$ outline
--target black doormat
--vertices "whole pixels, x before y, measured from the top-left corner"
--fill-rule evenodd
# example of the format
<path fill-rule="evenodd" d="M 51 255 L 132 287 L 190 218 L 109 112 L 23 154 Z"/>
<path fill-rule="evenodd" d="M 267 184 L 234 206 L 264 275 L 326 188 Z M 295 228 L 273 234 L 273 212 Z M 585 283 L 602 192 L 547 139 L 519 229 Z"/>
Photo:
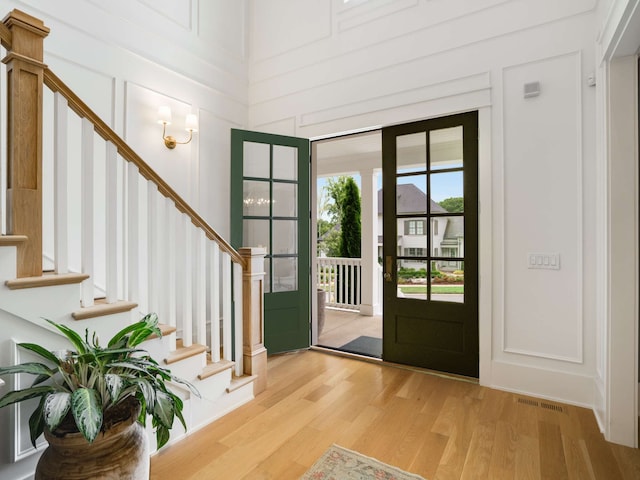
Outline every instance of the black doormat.
<path fill-rule="evenodd" d="M 343 345 L 338 349 L 346 352 L 364 355 L 382 359 L 382 339 L 368 336 L 361 336 Z"/>

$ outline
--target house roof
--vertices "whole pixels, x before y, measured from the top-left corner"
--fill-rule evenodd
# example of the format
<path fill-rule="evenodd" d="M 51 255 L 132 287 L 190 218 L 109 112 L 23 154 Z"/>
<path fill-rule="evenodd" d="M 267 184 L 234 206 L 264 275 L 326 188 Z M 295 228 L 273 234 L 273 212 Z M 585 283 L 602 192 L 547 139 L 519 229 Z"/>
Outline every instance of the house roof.
<path fill-rule="evenodd" d="M 397 213 L 401 214 L 424 213 L 427 197 L 425 193 L 413 184 L 398 184 L 396 187 L 397 203 Z M 431 213 L 449 213 L 444 208 L 432 200 L 430 200 L 430 205 Z M 382 207 L 383 203 L 382 198 L 382 188 L 378 192 L 378 215 L 382 214 Z"/>
<path fill-rule="evenodd" d="M 460 216 L 448 217 L 447 226 L 445 230 L 444 237 L 446 239 L 456 239 L 460 237 L 464 237 L 464 222 L 463 217 Z"/>

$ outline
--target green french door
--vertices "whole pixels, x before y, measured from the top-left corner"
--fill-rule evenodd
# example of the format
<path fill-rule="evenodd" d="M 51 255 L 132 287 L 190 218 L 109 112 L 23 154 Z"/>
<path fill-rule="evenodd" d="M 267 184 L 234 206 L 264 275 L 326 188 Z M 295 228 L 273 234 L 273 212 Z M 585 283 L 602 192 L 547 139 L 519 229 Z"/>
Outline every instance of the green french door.
<path fill-rule="evenodd" d="M 269 354 L 309 347 L 310 338 L 310 322 L 309 271 L 310 267 L 309 198 L 309 140 L 299 138 L 232 129 L 231 134 L 231 242 L 234 247 L 263 247 L 268 251 L 265 259 L 264 310 L 265 321 L 264 342 Z"/>
<path fill-rule="evenodd" d="M 389 361 L 474 377 L 479 373 L 478 306 L 478 119 L 477 111 L 451 116 L 382 128 L 383 169 L 383 359 Z"/>

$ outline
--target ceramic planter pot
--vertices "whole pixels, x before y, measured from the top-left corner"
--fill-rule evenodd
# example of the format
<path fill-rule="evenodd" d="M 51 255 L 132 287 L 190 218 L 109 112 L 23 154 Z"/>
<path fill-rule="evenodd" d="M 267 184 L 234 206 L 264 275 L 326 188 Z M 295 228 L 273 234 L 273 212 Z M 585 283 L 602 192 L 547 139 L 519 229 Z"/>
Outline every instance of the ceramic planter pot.
<path fill-rule="evenodd" d="M 117 423 L 106 431 L 99 434 L 91 445 L 80 433 L 68 433 L 62 436 L 57 436 L 45 429 L 45 438 L 50 444 L 41 457 L 36 468 L 35 480 L 79 480 L 83 479 L 118 480 L 122 479 L 141 480 L 149 480 L 149 452 L 146 431 L 138 421 L 136 413 L 132 412 L 128 419 Z"/>

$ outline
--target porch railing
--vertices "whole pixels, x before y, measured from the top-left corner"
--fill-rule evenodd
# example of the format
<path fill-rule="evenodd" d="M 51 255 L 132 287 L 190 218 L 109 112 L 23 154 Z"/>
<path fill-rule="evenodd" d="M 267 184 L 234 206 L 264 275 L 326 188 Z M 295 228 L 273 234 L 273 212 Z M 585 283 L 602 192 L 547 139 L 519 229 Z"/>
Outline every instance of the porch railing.
<path fill-rule="evenodd" d="M 317 287 L 327 291 L 326 306 L 354 310 L 360 309 L 361 291 L 361 284 L 362 260 L 358 258 L 322 257 L 317 257 Z"/>

